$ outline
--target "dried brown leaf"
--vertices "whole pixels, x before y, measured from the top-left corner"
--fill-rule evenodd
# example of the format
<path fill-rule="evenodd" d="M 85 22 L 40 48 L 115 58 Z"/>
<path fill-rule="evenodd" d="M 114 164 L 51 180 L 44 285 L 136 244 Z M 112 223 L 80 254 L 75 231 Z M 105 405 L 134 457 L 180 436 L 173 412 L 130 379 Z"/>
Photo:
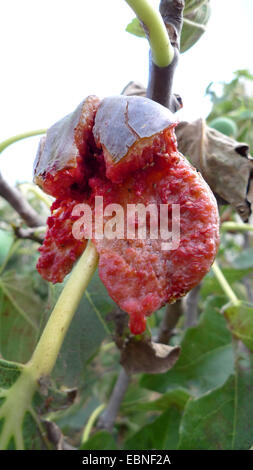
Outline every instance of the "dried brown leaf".
<path fill-rule="evenodd" d="M 122 94 L 128 96 L 141 96 L 145 97 L 146 95 L 146 89 L 142 84 L 138 82 L 130 81 L 122 91 Z"/>
<path fill-rule="evenodd" d="M 193 122 L 180 122 L 176 128 L 179 151 L 189 158 L 194 167 L 200 171 L 214 193 L 220 203 L 230 204 L 238 213 L 246 223 L 252 211 L 253 197 L 253 180 L 251 176 L 253 173 L 253 160 L 249 154 L 249 148 L 247 144 L 239 142 L 207 126 L 203 119 L 199 119 Z M 132 80 L 124 89 L 122 93 L 129 96 L 138 95 L 145 96 L 146 90 L 142 85 Z"/>
<path fill-rule="evenodd" d="M 190 159 L 192 163 L 202 174 L 216 196 L 223 202 L 231 204 L 245 222 L 247 221 L 251 213 L 252 194 L 251 181 L 250 181 L 253 168 L 253 160 L 249 155 L 249 148 L 247 144 L 239 142 L 215 130 L 208 127 L 203 119 L 198 119 L 197 121 L 191 122 L 180 122 L 176 129 L 179 150 Z"/>
<path fill-rule="evenodd" d="M 136 338 L 131 338 L 125 345 L 121 353 L 121 358 L 120 362 L 128 374 L 138 373 L 143 372 L 152 374 L 163 373 L 171 369 L 179 357 L 180 351 L 180 346 L 171 347 L 160 343 L 155 343 L 146 339 L 137 340 Z"/>

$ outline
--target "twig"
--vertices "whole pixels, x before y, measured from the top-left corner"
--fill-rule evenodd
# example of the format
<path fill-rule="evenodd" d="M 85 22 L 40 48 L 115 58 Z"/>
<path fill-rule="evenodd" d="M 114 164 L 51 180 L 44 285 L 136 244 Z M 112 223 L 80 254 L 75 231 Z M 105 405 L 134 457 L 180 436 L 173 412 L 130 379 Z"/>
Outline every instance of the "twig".
<path fill-rule="evenodd" d="M 66 440 L 59 427 L 54 422 L 46 420 L 44 420 L 43 423 L 46 429 L 48 441 L 52 443 L 56 448 L 58 450 L 77 450 L 76 448 L 69 444 Z"/>
<path fill-rule="evenodd" d="M 156 341 L 156 342 L 166 344 L 168 344 L 170 339 L 173 334 L 173 331 L 179 319 L 183 314 L 184 313 L 183 308 L 183 304 L 181 299 L 180 299 L 173 304 L 170 304 L 167 306 L 165 314 L 161 323 Z"/>
<path fill-rule="evenodd" d="M 28 202 L 19 190 L 15 188 L 10 186 L 4 179 L 0 172 L 0 196 L 2 196 L 16 211 L 19 214 L 29 227 L 39 227 L 43 225 L 45 221 L 41 218 Z"/>
<path fill-rule="evenodd" d="M 153 61 L 150 53 L 149 80 L 147 91 L 147 97 L 169 108 L 173 113 L 182 107 L 182 101 L 180 97 L 172 94 L 172 87 L 175 70 L 178 62 L 180 46 L 180 37 L 183 21 L 184 0 L 161 0 L 159 8 L 170 38 L 170 41 L 174 49 L 174 58 L 170 65 L 166 67 L 158 67 Z"/>
<path fill-rule="evenodd" d="M 46 228 L 45 226 L 39 227 L 24 228 L 20 227 L 13 226 L 13 229 L 15 234 L 17 238 L 24 239 L 29 239 L 35 241 L 39 243 L 43 243 Z"/>
<path fill-rule="evenodd" d="M 185 324 L 184 322 L 185 329 L 196 325 L 198 316 L 198 305 L 199 295 L 201 287 L 201 284 L 199 284 L 189 292 L 186 298 Z"/>
<path fill-rule="evenodd" d="M 101 416 L 99 420 L 97 425 L 97 429 L 104 429 L 110 432 L 112 432 L 115 421 L 129 384 L 131 380 L 131 376 L 127 374 L 123 367 L 120 372 L 115 385 L 113 391 L 106 409 Z M 168 344 L 169 340 L 173 333 L 173 330 L 177 323 L 179 318 L 183 313 L 182 301 L 179 300 L 175 303 L 167 306 L 167 310 L 162 322 L 156 341 L 157 342 L 165 344 Z"/>
<path fill-rule="evenodd" d="M 130 376 L 126 373 L 123 367 L 120 372 L 116 383 L 114 387 L 113 391 L 106 409 L 100 418 L 97 427 L 99 429 L 105 429 L 110 432 L 112 431 L 117 415 L 126 392 L 130 381 Z"/>

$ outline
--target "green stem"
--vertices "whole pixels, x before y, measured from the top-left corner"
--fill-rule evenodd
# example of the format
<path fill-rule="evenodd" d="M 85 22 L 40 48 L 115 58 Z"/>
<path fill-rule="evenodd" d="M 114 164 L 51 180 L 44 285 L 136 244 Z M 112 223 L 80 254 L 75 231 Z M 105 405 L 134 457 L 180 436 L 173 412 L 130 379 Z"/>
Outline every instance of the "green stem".
<path fill-rule="evenodd" d="M 37 130 L 31 131 L 13 136 L 0 143 L 0 153 L 6 148 L 10 145 L 20 140 L 30 137 L 39 135 L 44 134 L 47 132 L 47 129 L 39 129 L 41 130 Z"/>
<path fill-rule="evenodd" d="M 30 361 L 24 366 L 30 373 L 36 381 L 41 377 L 50 374 L 55 364 L 57 357 L 70 324 L 76 310 L 87 286 L 96 269 L 98 260 L 98 255 L 95 247 L 90 241 L 88 246 L 72 272 L 54 308 Z"/>
<path fill-rule="evenodd" d="M 102 404 L 96 408 L 92 413 L 85 427 L 82 438 L 82 442 L 81 443 L 83 444 L 88 441 L 90 434 L 90 433 L 95 422 L 98 417 L 105 408 L 107 406 L 104 404 Z"/>
<path fill-rule="evenodd" d="M 215 260 L 212 266 L 212 269 L 218 281 L 224 292 L 227 296 L 233 305 L 236 306 L 240 305 L 240 301 L 237 297 L 234 292 L 231 288 L 223 274 L 216 261 Z"/>
<path fill-rule="evenodd" d="M 158 11 L 150 4 L 148 0 L 125 0 L 128 4 L 133 10 L 141 22 L 142 22 L 149 41 L 152 54 L 152 58 L 154 63 L 159 67 L 166 67 L 172 63 L 174 56 L 174 50 L 170 42 L 169 36 L 164 23 L 162 17 Z"/>
<path fill-rule="evenodd" d="M 244 232 L 249 231 L 253 231 L 253 225 L 245 223 L 229 222 L 224 222 L 221 226 L 221 230 L 224 231 L 239 231 Z"/>

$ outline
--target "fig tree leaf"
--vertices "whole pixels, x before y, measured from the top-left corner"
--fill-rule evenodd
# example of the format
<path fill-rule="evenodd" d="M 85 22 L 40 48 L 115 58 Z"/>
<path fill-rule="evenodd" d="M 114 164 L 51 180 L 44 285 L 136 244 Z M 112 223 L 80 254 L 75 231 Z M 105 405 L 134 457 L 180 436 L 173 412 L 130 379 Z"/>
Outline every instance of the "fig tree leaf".
<path fill-rule="evenodd" d="M 206 24 L 208 23 L 210 16 L 210 7 L 209 0 L 205 2 L 197 0 L 193 0 L 195 1 L 186 2 L 184 12 L 184 19 L 180 42 L 181 45 L 180 48 L 181 53 L 185 52 L 195 44 L 201 37 L 204 33 L 206 29 Z"/>
<path fill-rule="evenodd" d="M 241 111 L 239 109 L 237 112 L 233 113 L 233 117 L 237 119 L 236 120 L 240 121 L 241 120 L 253 119 L 253 111 L 248 109 L 245 109 Z"/>
<path fill-rule="evenodd" d="M 198 396 L 223 384 L 233 371 L 234 363 L 231 334 L 227 328 L 225 319 L 221 315 L 220 310 L 224 303 L 224 298 L 216 297 L 208 300 L 204 311 L 197 326 L 187 330 L 182 340 L 181 347 L 181 354 L 175 366 L 165 374 L 149 375 L 143 375 L 140 384 L 144 387 L 161 393 L 178 388 L 185 388 L 191 395 Z"/>
<path fill-rule="evenodd" d="M 242 302 L 237 306 L 231 306 L 227 307 L 224 311 L 225 318 L 227 319 L 229 327 L 232 333 L 235 337 L 239 339 L 253 352 L 253 304 L 247 304 Z"/>
<path fill-rule="evenodd" d="M 253 75 L 246 69 L 240 69 L 242 70 L 238 70 L 235 72 L 238 77 L 243 77 L 248 79 L 252 81 L 253 81 Z"/>
<path fill-rule="evenodd" d="M 146 36 L 143 28 L 140 23 L 139 19 L 137 18 L 135 18 L 127 25 L 126 30 L 126 31 L 138 37 L 144 37 Z"/>
<path fill-rule="evenodd" d="M 0 278 L 0 320 L 1 324 L 0 333 L 0 351 L 3 357 L 8 360 L 12 360 L 22 362 L 26 362 L 30 357 L 36 344 L 38 336 L 40 319 L 45 307 L 45 303 L 34 289 L 34 280 L 31 274 L 19 274 L 13 270 L 3 271 L 3 273 Z"/>
<path fill-rule="evenodd" d="M 75 400 L 72 405 L 65 409 L 59 409 L 54 415 L 54 422 L 59 426 L 63 433 L 67 436 L 75 432 L 80 432 L 84 427 L 93 411 L 98 407 L 101 403 L 95 395 L 93 391 L 92 386 L 96 378 L 94 373 L 93 382 L 91 379 L 90 374 L 87 373 L 85 376 L 85 381 L 84 385 L 83 390 L 79 389 L 78 392 L 78 400 Z"/>
<path fill-rule="evenodd" d="M 3 263 L 10 249 L 13 242 L 13 237 L 11 233 L 4 230 L 0 229 L 0 268 Z"/>
<path fill-rule="evenodd" d="M 175 406 L 170 406 L 167 410 L 158 417 L 152 420 L 129 438 L 125 441 L 125 449 L 138 450 L 143 450 L 150 449 L 157 450 L 168 449 L 172 450 L 177 449 L 179 434 L 179 427 L 182 415 L 182 410 L 181 410 Z"/>
<path fill-rule="evenodd" d="M 10 388 L 13 385 L 20 375 L 21 369 L 22 371 L 21 366 L 10 361 L 6 361 L 2 359 L 0 359 L 0 372 L 1 370 L 0 377 L 0 395 L 2 391 L 2 390 Z"/>
<path fill-rule="evenodd" d="M 249 358 L 242 358 L 237 361 L 238 365 L 235 374 L 231 375 L 223 385 L 199 398 L 192 399 L 187 403 L 180 429 L 180 440 L 179 449 L 182 450 L 247 450 L 252 446 L 253 438 L 253 428 L 252 424 L 253 416 L 253 407 L 251 398 L 253 391 L 253 377 L 252 356 Z"/>
<path fill-rule="evenodd" d="M 212 294 L 222 295 L 223 291 L 219 283 L 213 273 L 209 272 L 205 277 L 202 283 L 201 288 L 201 294 L 204 298 Z M 227 268 L 223 268 L 222 271 L 229 284 L 231 285 L 236 282 L 240 281 L 247 275 L 251 272 L 251 269 L 241 269 Z"/>
<path fill-rule="evenodd" d="M 233 266 L 238 269 L 245 269 L 252 268 L 253 266 L 253 248 L 248 248 L 250 249 L 246 249 L 236 257 L 233 261 Z"/>
<path fill-rule="evenodd" d="M 155 400 L 143 402 L 143 400 L 141 401 L 123 402 L 122 410 L 133 413 L 134 412 L 144 411 L 147 412 L 152 411 L 156 411 L 165 412 L 171 405 L 175 406 L 179 409 L 183 409 L 187 402 L 190 397 L 189 393 L 183 389 L 176 389 L 163 394 Z"/>
<path fill-rule="evenodd" d="M 62 382 L 66 386 L 72 387 L 77 386 L 83 381 L 83 374 L 87 363 L 96 352 L 105 338 L 110 332 L 109 328 L 106 322 L 106 316 L 117 306 L 109 296 L 97 273 L 95 273 L 82 299 L 71 324 L 64 341 L 53 372 L 53 376 L 62 386 Z M 56 298 L 57 299 L 60 292 L 58 288 Z M 52 304 L 50 310 L 54 307 Z"/>
<path fill-rule="evenodd" d="M 210 96 L 213 106 L 207 120 L 209 122 L 224 115 L 232 119 L 236 122 L 238 131 L 236 137 L 237 141 L 242 142 L 246 142 L 250 149 L 252 149 L 253 142 L 252 123 L 252 118 L 253 104 L 252 93 L 250 92 L 252 85 L 252 75 L 246 70 L 238 70 L 234 72 L 234 76 L 231 81 L 227 83 L 225 82 L 222 83 L 222 91 L 219 86 L 219 91 L 214 83 L 209 86 L 206 93 Z"/>
<path fill-rule="evenodd" d="M 9 449 L 21 450 L 25 449 L 29 450 L 33 450 L 45 449 L 45 442 L 43 442 L 41 431 L 42 429 L 38 415 L 36 415 L 35 408 L 41 401 L 37 393 L 33 399 L 33 390 L 30 386 L 29 377 L 24 375 L 22 365 L 17 364 L 0 359 L 0 450 Z"/>
<path fill-rule="evenodd" d="M 115 441 L 112 435 L 108 432 L 103 430 L 104 431 L 99 431 L 89 438 L 89 440 L 84 443 L 80 448 L 82 450 L 116 450 L 117 448 Z"/>

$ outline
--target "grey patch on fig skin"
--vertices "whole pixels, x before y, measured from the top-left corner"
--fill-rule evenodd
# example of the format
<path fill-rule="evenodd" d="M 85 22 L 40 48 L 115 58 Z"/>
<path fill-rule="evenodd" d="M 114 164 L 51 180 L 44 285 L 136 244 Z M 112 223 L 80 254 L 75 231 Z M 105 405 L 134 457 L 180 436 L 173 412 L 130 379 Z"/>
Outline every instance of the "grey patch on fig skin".
<path fill-rule="evenodd" d="M 63 169 L 69 169 L 77 167 L 77 158 L 80 154 L 79 149 L 76 144 L 75 138 L 80 132 L 80 128 L 84 131 L 90 132 L 92 136 L 91 124 L 90 120 L 94 118 L 97 106 L 100 101 L 98 97 L 94 95 L 89 95 L 82 101 L 74 111 L 63 118 L 49 128 L 46 135 L 41 139 L 34 164 L 34 182 L 40 185 L 40 177 L 43 177 L 47 173 L 54 175 L 59 171 Z M 79 145 L 83 145 L 81 141 Z"/>
<path fill-rule="evenodd" d="M 121 96 L 108 97 L 102 100 L 95 117 L 95 123 L 93 129 L 93 133 L 95 140 L 97 146 L 104 147 L 111 154 L 114 163 L 118 163 L 121 159 L 125 157 L 130 147 L 141 139 L 150 137 L 160 133 L 171 126 L 175 121 L 172 113 L 166 108 L 147 98 L 136 96 Z"/>
<path fill-rule="evenodd" d="M 41 140 L 34 164 L 34 173 L 35 177 L 41 175 L 46 172 L 58 171 L 66 167 L 74 167 L 77 165 L 75 160 L 79 153 L 75 144 L 74 131 L 80 120 L 85 99 L 77 108 L 74 112 L 69 114 L 48 129 L 47 134 Z"/>

